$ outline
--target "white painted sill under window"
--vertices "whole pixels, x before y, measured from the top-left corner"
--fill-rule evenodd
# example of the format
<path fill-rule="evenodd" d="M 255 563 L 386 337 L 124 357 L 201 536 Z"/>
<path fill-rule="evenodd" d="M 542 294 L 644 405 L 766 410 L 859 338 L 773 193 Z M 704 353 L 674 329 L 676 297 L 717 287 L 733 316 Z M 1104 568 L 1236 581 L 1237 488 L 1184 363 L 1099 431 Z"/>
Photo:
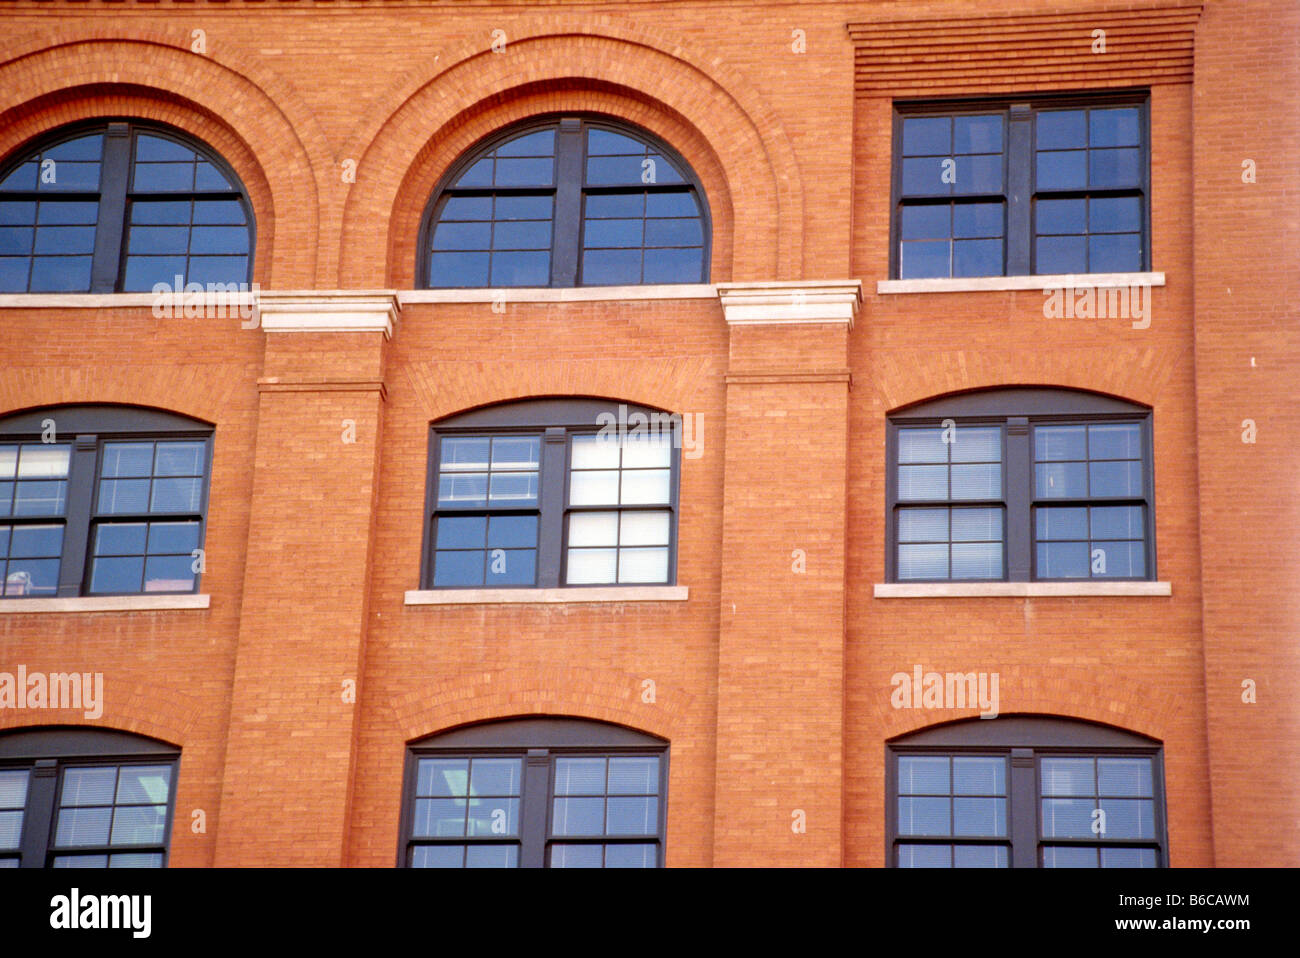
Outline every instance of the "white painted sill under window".
<path fill-rule="evenodd" d="M 613 603 L 655 601 L 686 601 L 690 590 L 685 586 L 617 586 L 613 587 L 581 587 L 502 589 L 456 589 L 410 590 L 405 593 L 405 606 L 429 605 L 561 604 L 584 603 Z"/>
<path fill-rule="evenodd" d="M 1060 289 L 1104 288 L 1141 286 L 1162 287 L 1166 284 L 1164 272 L 1133 272 L 1129 273 L 1054 274 L 1015 276 L 883 280 L 877 281 L 876 294 L 937 293 L 1029 290 L 1042 291 Z"/>
<path fill-rule="evenodd" d="M 1109 582 L 1090 581 L 1082 582 L 896 583 L 879 583 L 874 585 L 874 598 L 958 598 L 981 597 L 1083 597 L 1170 596 L 1172 591 L 1170 582 L 1148 581 L 1121 581 Z"/>
<path fill-rule="evenodd" d="M 0 613 L 56 613 L 142 611 L 160 611 L 206 609 L 210 607 L 210 594 L 162 594 L 150 595 L 10 598 L 0 599 Z"/>

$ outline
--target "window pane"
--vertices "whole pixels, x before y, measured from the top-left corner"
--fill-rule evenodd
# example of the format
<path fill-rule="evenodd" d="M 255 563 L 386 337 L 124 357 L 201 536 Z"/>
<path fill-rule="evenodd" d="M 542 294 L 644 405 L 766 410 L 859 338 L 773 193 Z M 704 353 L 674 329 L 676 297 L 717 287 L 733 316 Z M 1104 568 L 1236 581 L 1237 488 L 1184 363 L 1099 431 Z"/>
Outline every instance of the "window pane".
<path fill-rule="evenodd" d="M 664 427 L 664 431 L 654 431 L 644 434 L 629 434 L 623 444 L 622 464 L 626 468 L 670 467 L 673 444 L 671 432 Z M 660 427 L 651 427 L 656 430 Z"/>
<path fill-rule="evenodd" d="M 1052 846 L 1046 846 L 1043 850 L 1043 868 L 1098 868 L 1097 855 L 1097 849 L 1092 847 Z"/>
<path fill-rule="evenodd" d="M 952 207 L 946 203 L 941 204 L 909 205 L 904 207 L 901 212 L 900 235 L 902 240 L 947 239 L 952 235 Z"/>
<path fill-rule="evenodd" d="M 924 242 L 905 242 L 901 244 L 900 255 L 900 278 L 942 278 L 951 276 L 950 245 L 947 241 L 937 242 L 928 241 Z"/>
<path fill-rule="evenodd" d="M 915 466 L 903 465 L 899 467 L 898 490 L 899 500 L 944 500 L 948 498 L 948 468 L 944 466 Z"/>
<path fill-rule="evenodd" d="M 1001 239 L 995 240 L 958 240 L 953 243 L 953 277 L 974 277 L 1000 275 L 1004 272 L 1003 265 L 1003 244 Z"/>
<path fill-rule="evenodd" d="M 1142 480 L 1141 463 L 1137 461 L 1111 461 L 1097 462 L 1089 463 L 1089 482 L 1091 495 L 1098 497 L 1116 497 L 1123 496 L 1138 497 L 1142 495 Z"/>
<path fill-rule="evenodd" d="M 537 545 L 537 516 L 492 516 L 488 525 L 488 547 L 492 549 L 501 548 L 531 548 Z"/>
<path fill-rule="evenodd" d="M 607 817 L 606 832 L 611 835 L 654 835 L 658 827 L 658 799 L 653 797 L 612 797 L 607 800 Z"/>
<path fill-rule="evenodd" d="M 999 115 L 984 115 L 982 116 L 956 116 L 953 120 L 953 152 L 958 153 L 1001 153 L 1003 146 L 1003 117 Z"/>
<path fill-rule="evenodd" d="M 468 795 L 468 759 L 442 759 L 422 758 L 419 762 L 417 772 L 417 796 L 442 796 L 449 797 Z"/>
<path fill-rule="evenodd" d="M 953 236 L 961 238 L 992 237 L 1001 237 L 1003 233 L 1003 203 L 960 203 L 953 206 Z M 996 244 L 1000 252 L 1001 243 Z"/>
<path fill-rule="evenodd" d="M 902 163 L 902 195 L 945 195 L 952 192 L 952 184 L 945 181 L 945 169 L 951 169 L 951 160 L 944 157 L 906 158 Z M 952 180 L 950 173 L 946 179 Z"/>
<path fill-rule="evenodd" d="M 470 549 L 481 548 L 485 545 L 486 526 L 487 522 L 486 517 L 480 516 L 461 517 L 441 516 L 437 519 L 436 549 Z"/>
<path fill-rule="evenodd" d="M 600 797 L 591 798 L 555 798 L 553 808 L 552 833 L 556 835 L 598 835 L 604 833 L 604 799 Z"/>
<path fill-rule="evenodd" d="M 575 513 L 569 516 L 569 543 L 571 547 L 612 546 L 617 545 L 619 529 L 617 512 L 601 512 L 599 513 Z"/>
<path fill-rule="evenodd" d="M 1037 576 L 1041 578 L 1085 578 L 1089 576 L 1090 565 L 1088 544 L 1086 542 L 1050 543 L 1039 542 L 1036 550 Z"/>
<path fill-rule="evenodd" d="M 1114 507 L 1096 507 L 1091 509 L 1091 537 L 1096 540 L 1119 539 L 1141 539 L 1144 535 L 1143 509 L 1139 506 L 1118 506 Z"/>
<path fill-rule="evenodd" d="M 1086 188 L 1088 181 L 1087 166 L 1088 154 L 1086 150 L 1059 152 L 1041 152 L 1037 154 L 1036 183 L 1038 190 L 1076 190 Z"/>
<path fill-rule="evenodd" d="M 1140 271 L 1142 267 L 1141 236 L 1135 233 L 1127 234 L 1094 235 L 1089 237 L 1089 269 L 1093 272 L 1119 272 Z"/>
<path fill-rule="evenodd" d="M 604 793 L 606 778 L 606 758 L 557 758 L 555 762 L 555 795 L 599 795 Z"/>
<path fill-rule="evenodd" d="M 1039 463 L 1035 465 L 1036 485 L 1036 497 L 1041 498 L 1085 498 L 1088 493 L 1086 463 Z"/>
<path fill-rule="evenodd" d="M 918 509 L 899 509 L 898 516 L 898 542 L 947 542 L 949 537 L 949 509 Z"/>
<path fill-rule="evenodd" d="M 1043 836 L 1050 837 L 1088 838 L 1093 834 L 1091 830 L 1095 805 L 1093 799 L 1042 799 Z"/>
<path fill-rule="evenodd" d="M 59 555 L 62 547 L 63 527 L 59 525 L 22 525 L 12 527 L 9 549 L 10 557 L 51 557 Z"/>
<path fill-rule="evenodd" d="M 1101 848 L 1100 853 L 1102 868 L 1156 868 L 1156 850 L 1147 848 Z"/>
<path fill-rule="evenodd" d="M 629 757 L 617 758 L 611 757 L 609 761 L 608 774 L 608 794 L 654 794 L 658 792 L 659 780 L 659 759 L 655 757 Z"/>
<path fill-rule="evenodd" d="M 538 495 L 538 477 L 536 472 L 520 473 L 509 473 L 493 472 L 491 476 L 489 500 L 495 505 L 509 504 L 514 505 L 526 505 L 536 503 Z"/>
<path fill-rule="evenodd" d="M 1040 508 L 1035 511 L 1036 538 L 1040 540 L 1086 540 L 1088 536 L 1088 527 L 1087 510 L 1083 508 L 1061 508 Z"/>
<path fill-rule="evenodd" d="M 1145 577 L 1145 562 L 1143 542 L 1101 542 L 1092 544 L 1093 571 L 1096 576 L 1132 578 Z"/>
<path fill-rule="evenodd" d="M 130 557 L 126 558 L 96 558 L 92 560 L 91 582 L 90 591 L 94 593 L 133 593 L 141 591 L 144 566 L 144 557 Z"/>
<path fill-rule="evenodd" d="M 19 849 L 21 842 L 22 821 L 24 816 L 24 812 L 20 809 L 11 811 L 0 811 L 0 850 L 9 851 Z"/>
<path fill-rule="evenodd" d="M 1006 798 L 953 798 L 953 834 L 969 836 L 1003 836 L 1007 835 L 1006 816 Z"/>
<path fill-rule="evenodd" d="M 940 845 L 900 844 L 898 848 L 898 866 L 905 868 L 945 868 L 952 867 L 952 847 L 948 845 Z"/>
<path fill-rule="evenodd" d="M 574 505 L 619 504 L 619 471 L 572 471 L 570 479 L 570 502 Z"/>
<path fill-rule="evenodd" d="M 943 430 L 939 428 L 900 428 L 898 431 L 899 463 L 943 463 L 948 461 L 948 444 L 943 442 Z"/>
<path fill-rule="evenodd" d="M 1001 154 L 991 155 L 960 156 L 955 158 L 955 177 L 954 192 L 959 194 L 984 193 L 1000 193 L 1003 188 L 1003 159 Z"/>
<path fill-rule="evenodd" d="M 582 279 L 585 284 L 594 285 L 625 285 L 638 284 L 641 280 L 641 249 L 624 251 L 620 250 L 585 250 L 582 255 Z"/>
<path fill-rule="evenodd" d="M 898 548 L 898 574 L 900 579 L 942 579 L 948 577 L 948 548 L 947 544 L 931 545 L 912 545 L 900 544 Z"/>
<path fill-rule="evenodd" d="M 439 505 L 466 507 L 487 506 L 488 474 L 475 474 L 450 475 L 444 474 L 439 477 Z"/>
<path fill-rule="evenodd" d="M 491 256 L 488 252 L 463 253 L 433 252 L 430 258 L 430 284 L 435 287 L 489 287 L 489 273 Z"/>
<path fill-rule="evenodd" d="M 168 799 L 171 777 L 171 767 L 167 765 L 141 766 L 121 766 L 117 791 L 116 802 L 120 804 L 165 804 Z"/>
<path fill-rule="evenodd" d="M 1105 796 L 1134 797 L 1152 797 L 1152 760 L 1148 758 L 1097 758 L 1098 793 Z"/>
<path fill-rule="evenodd" d="M 470 789 L 474 795 L 515 796 L 520 795 L 521 777 L 521 760 L 513 758 L 498 759 L 476 758 L 473 762 Z"/>
<path fill-rule="evenodd" d="M 665 583 L 668 578 L 668 550 L 664 548 L 619 549 L 619 565 L 618 582 L 623 583 Z"/>
<path fill-rule="evenodd" d="M 468 834 L 472 836 L 517 836 L 519 832 L 519 798 L 494 797 L 492 798 L 473 798 L 469 799 Z"/>
<path fill-rule="evenodd" d="M 1139 231 L 1141 227 L 1141 203 L 1139 197 L 1093 197 L 1088 202 L 1088 229 L 1092 232 L 1103 232 L 1114 233 Z M 1083 232 L 1082 228 L 1069 232 Z"/>
<path fill-rule="evenodd" d="M 899 794 L 946 794 L 950 791 L 949 757 L 901 756 L 898 759 Z"/>
<path fill-rule="evenodd" d="M 654 868 L 657 864 L 657 846 L 653 844 L 613 844 L 605 846 L 605 868 Z"/>
<path fill-rule="evenodd" d="M 650 249 L 646 251 L 644 261 L 643 282 L 650 284 L 656 283 L 665 284 L 696 283 L 701 282 L 703 277 L 703 251 L 699 248 L 691 249 Z"/>
<path fill-rule="evenodd" d="M 973 544 L 954 543 L 951 549 L 951 578 L 956 579 L 1000 579 L 1003 574 L 1002 544 L 998 542 Z"/>
<path fill-rule="evenodd" d="M 955 500 L 960 499 L 996 499 L 1001 497 L 1001 464 L 972 464 L 970 465 L 952 465 L 951 470 L 951 498 Z"/>
<path fill-rule="evenodd" d="M 898 803 L 899 835 L 930 835 L 937 836 L 951 834 L 950 813 L 950 799 L 933 797 L 911 797 L 899 796 Z"/>
<path fill-rule="evenodd" d="M 144 592 L 177 592 L 192 591 L 194 586 L 193 561 L 189 555 L 183 556 L 152 556 L 145 559 Z"/>
<path fill-rule="evenodd" d="M 1153 802 L 1149 799 L 1100 799 L 1099 804 L 1100 808 L 1105 814 L 1105 831 L 1103 837 L 1117 839 L 1154 838 Z"/>
<path fill-rule="evenodd" d="M 429 845 L 416 847 L 412 851 L 411 866 L 418 868 L 461 868 L 464 862 L 465 846 L 461 845 Z"/>
<path fill-rule="evenodd" d="M 1122 149 L 1096 149 L 1089 151 L 1089 185 L 1096 188 L 1138 187 L 1141 183 L 1140 150 L 1136 148 L 1124 148 Z"/>
<path fill-rule="evenodd" d="M 620 501 L 624 504 L 667 504 L 670 500 L 670 470 L 623 470 L 622 475 L 622 492 Z"/>
<path fill-rule="evenodd" d="M 481 551 L 438 551 L 435 558 L 434 582 L 435 586 L 444 587 L 460 586 L 470 587 L 483 585 L 485 570 L 485 553 Z"/>
<path fill-rule="evenodd" d="M 1074 796 L 1095 794 L 1094 772 L 1093 758 L 1043 758 L 1040 763 L 1040 771 L 1043 795 L 1048 796 L 1063 795 Z"/>
<path fill-rule="evenodd" d="M 566 580 L 568 584 L 593 584 L 612 583 L 616 581 L 617 549 L 571 549 L 568 551 Z"/>
<path fill-rule="evenodd" d="M 94 807 L 90 808 L 62 808 L 57 814 L 57 820 L 55 842 L 59 846 L 107 845 L 109 840 L 112 812 L 112 807 Z"/>
<path fill-rule="evenodd" d="M 953 792 L 958 795 L 1006 795 L 1006 760 L 1000 757 L 956 757 L 952 758 Z"/>
<path fill-rule="evenodd" d="M 552 868 L 600 868 L 602 864 L 602 846 L 598 844 L 587 845 L 557 844 L 551 847 L 551 856 L 550 863 Z"/>
<path fill-rule="evenodd" d="M 518 845 L 473 845 L 466 848 L 465 861 L 465 868 L 513 868 L 518 866 Z"/>
<path fill-rule="evenodd" d="M 1071 148 L 1079 148 L 1086 147 L 1088 143 L 1088 132 L 1085 118 L 1087 113 L 1082 110 L 1070 110 L 1066 111 L 1040 111 L 1036 118 L 1036 149 Z"/>
<path fill-rule="evenodd" d="M 424 799 L 416 799 L 412 834 L 418 837 L 460 836 L 465 834 L 465 825 L 468 806 L 468 800 L 463 798 L 450 798 Z"/>
<path fill-rule="evenodd" d="M 903 120 L 903 156 L 927 155 L 932 156 L 949 154 L 952 150 L 951 131 L 951 118 L 945 117 L 908 117 Z"/>
<path fill-rule="evenodd" d="M 1041 274 L 1079 273 L 1088 272 L 1088 238 L 1083 236 L 1040 237 L 1035 240 L 1035 272 Z"/>
<path fill-rule="evenodd" d="M 1035 204 L 1036 228 L 1038 235 L 1051 234 L 1081 234 L 1088 231 L 1088 201 L 1084 199 L 1040 199 Z"/>
<path fill-rule="evenodd" d="M 166 819 L 166 805 L 145 805 L 137 806 L 119 807 L 114 811 L 110 842 L 111 845 L 160 844 L 165 840 L 164 828 Z"/>
<path fill-rule="evenodd" d="M 951 521 L 951 539 L 956 542 L 1000 542 L 1002 537 L 1002 510 L 998 508 L 980 509 L 968 509 L 953 509 Z"/>
<path fill-rule="evenodd" d="M 960 868 L 1005 868 L 1009 866 L 1008 855 L 1008 850 L 1005 846 L 995 845 L 954 845 L 953 850 L 953 867 Z"/>

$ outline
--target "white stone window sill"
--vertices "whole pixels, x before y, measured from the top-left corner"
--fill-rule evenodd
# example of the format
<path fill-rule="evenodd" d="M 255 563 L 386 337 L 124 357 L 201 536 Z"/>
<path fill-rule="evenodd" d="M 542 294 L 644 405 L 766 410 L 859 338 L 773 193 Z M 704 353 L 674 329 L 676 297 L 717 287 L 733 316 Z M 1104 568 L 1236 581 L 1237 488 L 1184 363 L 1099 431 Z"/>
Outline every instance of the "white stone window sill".
<path fill-rule="evenodd" d="M 396 293 L 400 305 L 428 303 L 544 303 L 596 301 L 696 299 L 717 299 L 717 288 L 712 284 L 646 284 L 648 285 L 547 288 L 505 287 L 401 290 Z"/>
<path fill-rule="evenodd" d="M 0 613 L 57 613 L 184 610 L 210 608 L 210 594 L 145 594 L 141 595 L 20 598 L 0 598 Z"/>
<path fill-rule="evenodd" d="M 585 587 L 502 589 L 457 589 L 411 590 L 405 593 L 405 605 L 467 605 L 540 603 L 544 604 L 657 601 L 686 601 L 690 590 L 685 586 L 613 586 L 609 587 Z"/>
<path fill-rule="evenodd" d="M 890 280 L 877 281 L 877 294 L 941 293 L 991 291 L 1077 289 L 1090 287 L 1099 288 L 1146 286 L 1165 287 L 1165 274 L 1161 272 L 1132 272 L 1128 273 L 1045 274 L 1038 275 Z"/>
<path fill-rule="evenodd" d="M 1170 582 L 1134 581 L 1088 581 L 1084 582 L 998 582 L 976 583 L 879 583 L 874 586 L 874 598 L 953 598 L 976 597 L 1107 597 L 1130 596 L 1170 596 L 1172 592 Z"/>

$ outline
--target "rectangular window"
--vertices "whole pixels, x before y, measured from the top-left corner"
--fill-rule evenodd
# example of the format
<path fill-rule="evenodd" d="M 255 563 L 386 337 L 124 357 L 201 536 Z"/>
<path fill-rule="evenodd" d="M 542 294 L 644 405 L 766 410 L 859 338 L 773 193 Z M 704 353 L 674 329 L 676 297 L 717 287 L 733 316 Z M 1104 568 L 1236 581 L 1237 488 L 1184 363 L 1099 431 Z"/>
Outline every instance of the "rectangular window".
<path fill-rule="evenodd" d="M 52 867 L 162 867 L 165 845 L 172 772 L 171 764 L 141 765 L 123 765 L 64 767 L 54 825 Z"/>
<path fill-rule="evenodd" d="M 509 434 L 492 436 L 444 436 L 440 442 L 435 528 L 434 587 L 532 586 L 536 584 L 540 483 L 541 439 L 536 435 Z"/>
<path fill-rule="evenodd" d="M 1004 578 L 1003 440 L 1001 427 L 971 425 L 956 429 L 939 426 L 900 427 L 896 431 L 897 479 L 897 572 L 899 580 L 975 580 Z"/>
<path fill-rule="evenodd" d="M 424 588 L 545 588 L 614 585 L 671 585 L 674 579 L 680 423 L 675 415 L 586 400 L 531 400 L 504 410 L 463 414 L 474 426 L 460 429 L 455 419 L 433 428 Z"/>
<path fill-rule="evenodd" d="M 896 106 L 892 275 L 902 279 L 1103 272 L 1135 272 L 1148 269 L 1148 125 L 1145 93 L 989 101 L 973 104 L 900 103 Z"/>
<path fill-rule="evenodd" d="M 0 519 L 7 520 L 0 527 L 0 589 L 8 597 L 30 597 L 53 596 L 57 593 L 64 542 L 64 518 L 67 512 L 69 467 L 72 447 L 67 443 L 0 443 Z"/>
<path fill-rule="evenodd" d="M 897 758 L 897 830 L 900 840 L 896 846 L 899 867 L 1009 867 L 1007 760 L 1002 756 L 958 755 L 904 755 Z M 982 839 L 978 843 L 959 839 Z"/>

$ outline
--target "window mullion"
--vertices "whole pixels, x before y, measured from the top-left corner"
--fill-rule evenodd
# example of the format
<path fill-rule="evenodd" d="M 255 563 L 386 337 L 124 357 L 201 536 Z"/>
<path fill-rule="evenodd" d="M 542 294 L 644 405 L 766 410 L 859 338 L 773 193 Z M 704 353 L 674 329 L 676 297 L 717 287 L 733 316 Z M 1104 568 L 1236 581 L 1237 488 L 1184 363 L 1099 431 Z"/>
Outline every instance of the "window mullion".
<path fill-rule="evenodd" d="M 562 565 L 562 548 L 565 516 L 564 511 L 567 471 L 567 433 L 563 427 L 548 427 L 543 436 L 539 490 L 538 556 L 537 587 L 554 588 L 560 586 L 560 572 Z"/>
<path fill-rule="evenodd" d="M 1009 111 L 1007 154 L 1007 228 L 1006 275 L 1027 275 L 1031 273 L 1031 233 L 1033 133 L 1032 113 L 1027 104 L 1014 104 Z"/>
<path fill-rule="evenodd" d="M 551 286 L 575 287 L 578 267 L 578 250 L 581 216 L 584 147 L 582 125 L 578 119 L 561 119 L 556 135 L 556 193 Z"/>
<path fill-rule="evenodd" d="M 116 291 L 125 230 L 126 198 L 130 171 L 130 138 L 128 125 L 124 123 L 110 123 L 105 132 L 99 208 L 92 265 L 90 293 L 110 293 Z"/>
<path fill-rule="evenodd" d="M 519 866 L 523 868 L 545 868 L 545 862 L 548 816 L 550 800 L 550 775 L 551 759 L 547 749 L 529 749 L 525 761 L 523 787 L 521 791 L 520 851 Z"/>
<path fill-rule="evenodd" d="M 1009 581 L 1029 581 L 1031 577 L 1032 542 L 1031 507 L 1033 483 L 1030 432 L 1027 417 L 1011 417 L 1007 420 L 1006 437 L 1006 485 L 1004 492 L 1006 503 L 1007 568 Z"/>
<path fill-rule="evenodd" d="M 46 864 L 57 781 L 57 762 L 52 759 L 41 759 L 34 763 L 28 781 L 28 791 L 23 820 L 20 851 L 20 868 L 44 868 Z"/>
<path fill-rule="evenodd" d="M 1008 820 L 1011 843 L 1011 866 L 1017 868 L 1038 868 L 1038 793 L 1036 769 L 1032 748 L 1012 748 L 1010 759 L 1009 806 Z"/>
<path fill-rule="evenodd" d="M 83 583 L 91 529 L 91 507 L 93 502 L 97 461 L 98 439 L 96 435 L 78 434 L 73 444 L 68 475 L 68 490 L 65 511 L 64 539 L 61 557 L 59 582 L 56 593 L 58 597 L 79 596 Z"/>

